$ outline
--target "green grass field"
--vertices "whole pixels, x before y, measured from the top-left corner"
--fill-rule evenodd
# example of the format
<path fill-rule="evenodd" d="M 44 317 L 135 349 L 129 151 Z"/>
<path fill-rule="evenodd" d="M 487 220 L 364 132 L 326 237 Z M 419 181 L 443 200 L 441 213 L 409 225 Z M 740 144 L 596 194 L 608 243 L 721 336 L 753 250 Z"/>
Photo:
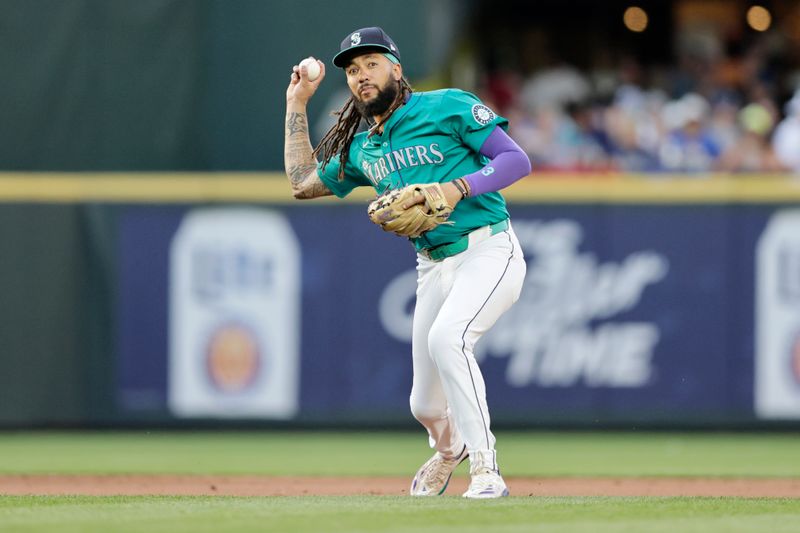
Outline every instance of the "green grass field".
<path fill-rule="evenodd" d="M 457 495 L 422 500 L 399 496 L 305 497 L 174 497 L 0 496 L 0 531 L 123 531 L 245 531 L 340 532 L 451 531 L 512 532 L 535 531 L 771 531 L 800 531 L 800 499 L 722 498 L 536 497 L 516 496 L 496 501 L 465 501 Z M 410 476 L 430 454 L 421 433 L 301 433 L 264 431 L 240 433 L 0 433 L 0 474 L 214 474 L 239 475 Z M 505 476 L 628 476 L 767 477 L 800 478 L 800 436 L 788 434 L 548 433 L 498 433 L 498 450 Z"/>

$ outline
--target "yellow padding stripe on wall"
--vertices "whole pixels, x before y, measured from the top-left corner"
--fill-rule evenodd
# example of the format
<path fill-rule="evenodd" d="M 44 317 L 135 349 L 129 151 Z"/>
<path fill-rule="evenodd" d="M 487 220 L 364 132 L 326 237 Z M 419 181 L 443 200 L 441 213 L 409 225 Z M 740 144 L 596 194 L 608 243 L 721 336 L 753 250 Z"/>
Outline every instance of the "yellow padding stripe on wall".
<path fill-rule="evenodd" d="M 219 173 L 30 173 L 0 172 L 0 203 L 196 203 L 200 202 L 233 203 L 300 203 L 293 199 L 286 177 L 280 173 L 223 172 Z M 692 177 L 684 175 L 597 175 L 535 174 L 502 191 L 511 202 L 528 203 L 591 204 L 602 203 L 623 204 L 783 203 L 800 203 L 800 176 L 777 175 L 761 176 L 743 176 L 715 175 L 704 177 Z M 346 201 L 363 204 L 375 196 L 372 189 L 363 187 L 355 191 Z M 333 197 L 321 201 L 337 201 Z"/>

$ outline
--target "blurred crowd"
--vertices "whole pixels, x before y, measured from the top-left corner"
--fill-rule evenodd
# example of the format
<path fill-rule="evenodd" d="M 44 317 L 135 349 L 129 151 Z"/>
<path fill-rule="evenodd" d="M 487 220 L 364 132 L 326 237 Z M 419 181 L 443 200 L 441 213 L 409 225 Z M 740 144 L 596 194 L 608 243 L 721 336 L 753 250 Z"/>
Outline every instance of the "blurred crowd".
<path fill-rule="evenodd" d="M 779 87 L 763 47 L 754 47 L 735 59 L 719 56 L 712 61 L 705 57 L 684 56 L 675 67 L 646 69 L 631 58 L 620 59 L 612 69 L 579 70 L 566 63 L 554 64 L 524 77 L 510 69 L 497 69 L 486 76 L 479 91 L 481 98 L 510 120 L 510 133 L 530 156 L 534 168 L 541 171 L 600 172 L 604 171 L 689 173 L 698 177 L 711 172 L 791 172 L 800 174 L 800 84 L 795 93 Z"/>

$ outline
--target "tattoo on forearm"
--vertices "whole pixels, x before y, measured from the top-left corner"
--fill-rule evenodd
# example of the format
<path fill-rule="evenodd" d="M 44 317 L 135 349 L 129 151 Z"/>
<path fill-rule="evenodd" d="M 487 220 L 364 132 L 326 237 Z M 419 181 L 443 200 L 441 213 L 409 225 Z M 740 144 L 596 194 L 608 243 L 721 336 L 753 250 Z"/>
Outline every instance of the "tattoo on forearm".
<path fill-rule="evenodd" d="M 317 161 L 314 156 L 308 133 L 308 124 L 306 114 L 301 112 L 288 112 L 286 119 L 284 157 L 285 169 L 295 195 L 300 198 L 313 198 L 332 194 L 330 190 L 321 182 L 316 174 Z"/>
<path fill-rule="evenodd" d="M 286 172 L 293 187 L 299 186 L 304 180 L 316 167 L 316 161 L 313 156 L 313 150 L 309 140 L 307 119 L 305 113 L 299 112 L 288 112 L 286 120 L 285 143 L 284 155 Z"/>
<path fill-rule="evenodd" d="M 287 136 L 291 136 L 297 133 L 308 133 L 308 127 L 307 118 L 304 113 L 292 112 L 288 114 L 286 121 L 286 130 Z"/>
<path fill-rule="evenodd" d="M 316 169 L 316 165 L 300 165 L 287 166 L 287 174 L 293 186 L 298 186 L 303 183 L 308 176 L 312 172 Z"/>

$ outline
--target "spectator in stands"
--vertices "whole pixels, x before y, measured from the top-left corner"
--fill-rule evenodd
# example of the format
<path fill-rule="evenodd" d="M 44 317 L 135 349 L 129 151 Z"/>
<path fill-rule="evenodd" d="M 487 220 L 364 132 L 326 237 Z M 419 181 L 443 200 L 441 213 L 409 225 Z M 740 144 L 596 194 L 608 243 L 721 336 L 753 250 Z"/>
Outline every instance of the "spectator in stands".
<path fill-rule="evenodd" d="M 664 120 L 671 131 L 660 148 L 659 155 L 662 168 L 667 171 L 676 172 L 699 173 L 707 172 L 712 170 L 720 153 L 719 147 L 707 130 L 705 124 L 709 114 L 709 106 L 705 98 L 695 93 L 688 93 L 679 100 L 671 102 L 664 107 Z"/>
<path fill-rule="evenodd" d="M 610 142 L 605 132 L 602 128 L 602 124 L 593 106 L 588 102 L 571 102 L 566 105 L 566 112 L 560 128 L 557 133 L 555 151 L 558 158 L 555 163 L 558 167 L 566 170 L 583 171 L 605 171 L 610 170 L 611 163 L 610 156 Z"/>
<path fill-rule="evenodd" d="M 786 116 L 780 123 L 776 129 L 773 139 L 773 147 L 777 158 L 784 167 L 795 173 L 800 174 L 800 89 L 798 89 L 791 100 L 786 104 Z"/>
<path fill-rule="evenodd" d="M 738 119 L 738 115 L 741 106 L 734 96 L 720 98 L 713 104 L 710 116 L 707 125 L 707 131 L 719 148 L 723 154 L 732 146 L 737 143 L 741 135 Z"/>
<path fill-rule="evenodd" d="M 783 170 L 770 145 L 769 136 L 775 124 L 771 113 L 766 107 L 759 103 L 751 103 L 738 112 L 738 122 L 741 134 L 737 141 L 728 148 L 722 155 L 717 166 L 718 170 L 730 172 L 778 172 Z"/>
<path fill-rule="evenodd" d="M 661 124 L 658 116 L 653 114 L 653 109 L 660 108 L 659 97 L 656 93 L 647 93 L 634 84 L 624 84 L 617 89 L 613 102 L 606 110 L 603 123 L 608 139 L 614 165 L 618 170 L 632 172 L 650 172 L 660 170 L 657 153 L 660 138 Z"/>
<path fill-rule="evenodd" d="M 565 63 L 559 63 L 536 73 L 522 85 L 521 102 L 529 112 L 535 112 L 544 109 L 554 109 L 562 111 L 569 102 L 586 101 L 591 95 L 592 88 L 585 75 L 572 66 Z"/>

